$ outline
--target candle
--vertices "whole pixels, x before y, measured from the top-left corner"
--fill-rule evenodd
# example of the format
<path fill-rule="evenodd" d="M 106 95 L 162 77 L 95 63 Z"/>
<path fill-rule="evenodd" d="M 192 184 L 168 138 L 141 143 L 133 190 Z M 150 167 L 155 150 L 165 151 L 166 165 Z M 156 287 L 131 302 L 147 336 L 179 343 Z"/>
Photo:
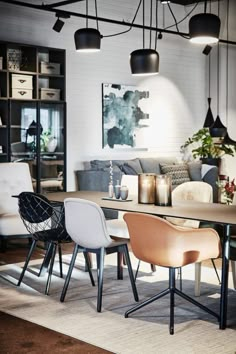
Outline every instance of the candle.
<path fill-rule="evenodd" d="M 145 204 L 150 204 L 154 203 L 155 199 L 155 174 L 139 174 L 138 179 L 138 202 L 141 203 Z"/>
<path fill-rule="evenodd" d="M 161 206 L 170 206 L 171 204 L 171 177 L 167 175 L 157 175 L 156 178 L 156 197 L 155 204 Z"/>

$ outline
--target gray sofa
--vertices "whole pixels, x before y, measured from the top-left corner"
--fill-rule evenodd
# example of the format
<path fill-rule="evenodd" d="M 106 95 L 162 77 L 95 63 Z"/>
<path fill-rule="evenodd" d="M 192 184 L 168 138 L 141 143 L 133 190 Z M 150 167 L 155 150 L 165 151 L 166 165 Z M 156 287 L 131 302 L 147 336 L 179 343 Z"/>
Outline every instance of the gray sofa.
<path fill-rule="evenodd" d="M 166 157 L 142 157 L 129 160 L 112 160 L 113 170 L 113 181 L 115 185 L 117 180 L 120 182 L 123 174 L 136 175 L 140 173 L 152 173 L 161 174 L 166 167 L 176 165 L 180 166 L 180 168 L 186 169 L 183 174 L 183 178 L 176 182 L 179 184 L 188 180 L 199 181 L 203 181 L 209 183 L 213 189 L 213 201 L 218 203 L 218 188 L 216 184 L 218 177 L 218 168 L 215 166 L 202 165 L 200 161 L 179 164 L 176 158 Z M 78 190 L 108 191 L 108 187 L 110 178 L 110 160 L 92 160 L 90 163 L 90 169 L 75 171 L 76 175 Z M 107 217 L 115 217 L 115 212 L 109 212 L 109 216 L 107 212 L 105 213 Z M 187 172 L 188 178 L 185 177 Z"/>

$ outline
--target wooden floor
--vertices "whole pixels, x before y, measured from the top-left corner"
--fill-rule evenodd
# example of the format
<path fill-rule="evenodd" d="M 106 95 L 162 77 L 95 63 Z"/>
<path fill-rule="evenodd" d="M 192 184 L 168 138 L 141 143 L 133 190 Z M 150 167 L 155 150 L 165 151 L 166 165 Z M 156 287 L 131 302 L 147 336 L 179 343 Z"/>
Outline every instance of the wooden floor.
<path fill-rule="evenodd" d="M 0 353 L 3 354 L 30 354 L 28 353 L 41 354 L 44 352 L 50 352 L 50 354 L 65 353 L 76 354 L 74 353 L 89 354 L 109 354 L 110 352 L 84 342 L 35 324 L 4 313 L 0 311 Z M 4 253 L 0 253 L 0 265 L 23 262 L 29 249 L 27 240 L 19 240 L 15 241 L 11 241 L 8 245 L 7 251 Z M 37 248 L 34 253 L 32 259 L 40 259 L 44 253 L 43 249 Z M 71 253 L 73 246 L 72 244 L 63 245 L 63 253 Z"/>

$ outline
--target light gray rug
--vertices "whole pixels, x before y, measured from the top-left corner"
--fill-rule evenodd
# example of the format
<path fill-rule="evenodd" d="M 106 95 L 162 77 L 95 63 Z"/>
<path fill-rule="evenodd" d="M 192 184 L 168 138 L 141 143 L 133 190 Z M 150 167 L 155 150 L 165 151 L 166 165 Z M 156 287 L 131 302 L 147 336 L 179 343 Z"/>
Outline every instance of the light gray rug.
<path fill-rule="evenodd" d="M 40 260 L 31 262 L 31 272 L 27 272 L 20 288 L 15 286 L 21 270 L 22 264 L 0 266 L 0 310 L 35 323 L 114 352 L 125 354 L 131 353 L 140 354 L 152 353 L 163 354 L 221 353 L 236 354 L 236 291 L 229 290 L 228 322 L 229 328 L 223 331 L 219 330 L 217 320 L 179 297 L 176 297 L 175 318 L 175 335 L 170 337 L 168 328 L 169 320 L 169 297 L 167 296 L 131 315 L 128 319 L 124 319 L 124 312 L 135 304 L 132 293 L 126 268 L 124 275 L 124 281 L 116 280 L 115 256 L 107 256 L 104 284 L 103 307 L 102 313 L 96 313 L 96 302 L 97 288 L 92 287 L 88 278 L 88 274 L 84 272 L 82 259 L 78 259 L 64 304 L 60 303 L 59 299 L 64 280 L 59 278 L 57 269 L 52 280 L 50 296 L 43 295 L 46 277 L 39 278 L 35 275 L 41 265 Z M 140 300 L 143 300 L 162 290 L 168 286 L 168 269 L 159 268 L 155 274 L 151 274 L 149 265 L 142 263 L 137 283 Z M 220 289 L 213 269 L 203 267 L 202 272 L 203 280 L 200 301 L 218 312 L 219 306 L 219 293 Z M 183 290 L 192 297 L 194 289 L 194 272 L 193 265 L 183 268 Z M 66 271 L 71 257 L 65 255 L 64 259 Z M 138 261 L 133 258 L 133 265 Z"/>

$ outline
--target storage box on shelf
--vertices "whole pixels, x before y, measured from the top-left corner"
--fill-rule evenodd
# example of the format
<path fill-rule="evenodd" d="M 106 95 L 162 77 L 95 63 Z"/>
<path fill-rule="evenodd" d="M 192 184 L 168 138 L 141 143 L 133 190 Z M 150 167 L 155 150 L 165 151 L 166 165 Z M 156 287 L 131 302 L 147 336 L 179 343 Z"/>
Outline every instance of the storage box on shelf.
<path fill-rule="evenodd" d="M 41 72 L 43 74 L 49 74 L 60 75 L 60 65 L 59 63 L 55 63 L 45 62 L 42 61 L 40 64 Z"/>
<path fill-rule="evenodd" d="M 45 100 L 56 100 L 56 101 L 60 100 L 60 89 L 45 88 L 41 88 L 40 91 L 40 99 Z"/>

